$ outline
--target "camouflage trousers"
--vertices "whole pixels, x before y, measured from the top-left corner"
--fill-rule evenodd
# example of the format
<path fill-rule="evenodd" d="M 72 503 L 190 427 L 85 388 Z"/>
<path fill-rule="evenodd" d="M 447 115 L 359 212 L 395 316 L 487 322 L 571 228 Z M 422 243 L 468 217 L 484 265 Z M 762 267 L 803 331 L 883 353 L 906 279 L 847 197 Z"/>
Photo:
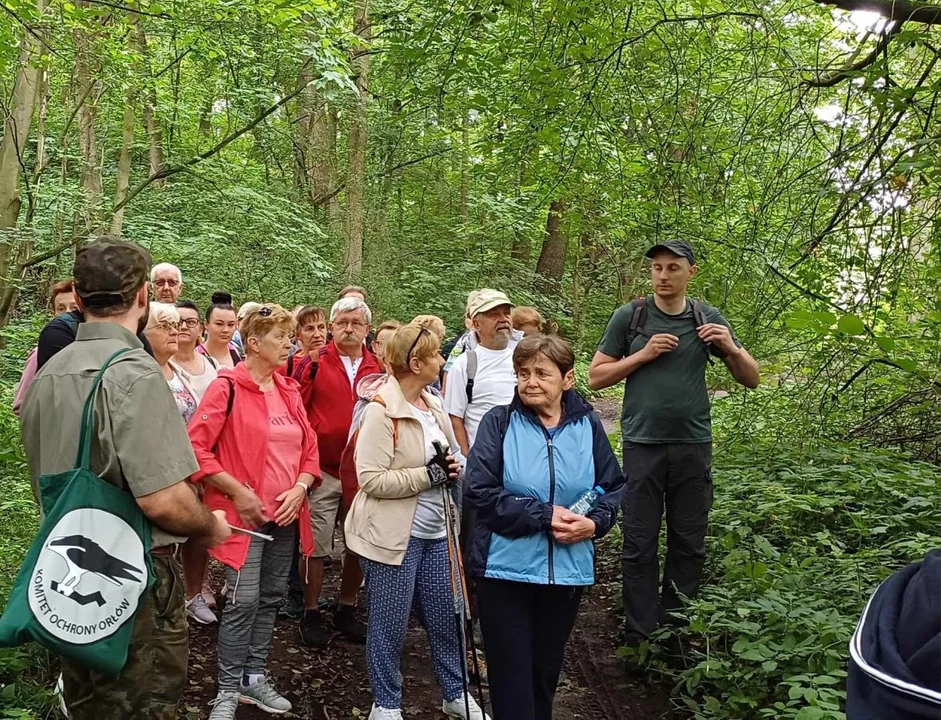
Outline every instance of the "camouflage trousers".
<path fill-rule="evenodd" d="M 155 583 L 139 609 L 129 647 L 127 662 L 119 676 L 113 677 L 93 671 L 63 658 L 64 697 L 72 720 L 177 720 L 177 707 L 185 687 L 188 658 L 188 631 L 185 611 L 184 584 L 181 567 L 177 559 L 169 555 L 153 555 Z"/>

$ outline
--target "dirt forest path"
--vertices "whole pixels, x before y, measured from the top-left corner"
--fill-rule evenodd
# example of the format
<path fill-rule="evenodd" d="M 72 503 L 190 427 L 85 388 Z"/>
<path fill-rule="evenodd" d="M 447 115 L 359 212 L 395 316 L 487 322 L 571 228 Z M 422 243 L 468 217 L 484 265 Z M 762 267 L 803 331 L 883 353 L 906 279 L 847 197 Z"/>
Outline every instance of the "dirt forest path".
<path fill-rule="evenodd" d="M 599 544 L 599 583 L 585 595 L 576 628 L 569 643 L 564 672 L 557 695 L 555 713 L 557 720 L 677 720 L 681 716 L 673 713 L 668 688 L 657 682 L 629 678 L 614 654 L 617 643 L 618 552 L 611 541 Z M 277 687 L 292 701 L 295 710 L 285 716 L 313 720 L 343 720 L 368 717 L 371 702 L 364 648 L 334 637 L 326 650 L 311 650 L 300 643 L 297 622 L 278 618 L 268 669 Z M 440 693 L 434 680 L 424 631 L 413 621 L 407 637 L 402 663 L 404 680 L 403 715 L 409 719 L 442 720 Z M 191 625 L 189 681 L 180 717 L 195 720 L 208 717 L 208 705 L 216 693 L 216 628 Z M 236 720 L 267 720 L 271 717 L 254 707 L 241 706 Z M 335 593 L 339 563 L 336 558 L 327 568 L 329 586 L 325 590 L 325 598 Z"/>

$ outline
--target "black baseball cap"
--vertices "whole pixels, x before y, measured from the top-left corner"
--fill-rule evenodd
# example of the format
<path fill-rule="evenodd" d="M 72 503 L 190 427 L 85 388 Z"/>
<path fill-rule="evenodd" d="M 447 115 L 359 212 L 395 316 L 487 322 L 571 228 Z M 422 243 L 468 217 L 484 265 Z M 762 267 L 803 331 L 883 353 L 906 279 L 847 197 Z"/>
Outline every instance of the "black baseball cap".
<path fill-rule="evenodd" d="M 126 303 L 136 294 L 148 279 L 152 258 L 149 252 L 137 244 L 109 236 L 101 236 L 77 252 L 73 270 L 75 292 L 81 298 L 84 305 L 93 308 L 105 308 Z"/>
<path fill-rule="evenodd" d="M 690 244 L 684 241 L 673 239 L 653 246 L 646 252 L 645 257 L 651 258 L 657 253 L 661 251 L 667 251 L 679 257 L 683 257 L 687 259 L 691 265 L 695 265 L 694 252 Z"/>

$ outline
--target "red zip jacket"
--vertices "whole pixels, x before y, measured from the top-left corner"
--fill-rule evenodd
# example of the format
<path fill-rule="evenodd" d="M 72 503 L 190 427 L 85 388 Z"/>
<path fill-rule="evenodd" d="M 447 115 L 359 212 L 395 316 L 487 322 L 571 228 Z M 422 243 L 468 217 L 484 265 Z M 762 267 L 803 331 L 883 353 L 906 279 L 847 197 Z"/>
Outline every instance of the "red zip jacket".
<path fill-rule="evenodd" d="M 211 383 L 187 429 L 200 469 L 189 478 L 196 483 L 207 477 L 225 471 L 250 487 L 259 497 L 263 497 L 269 426 L 267 403 L 263 394 L 243 362 L 232 369 L 220 369 L 220 378 Z M 319 463 L 318 440 L 310 426 L 295 382 L 275 372 L 272 378 L 290 412 L 303 431 L 303 441 L 298 450 L 300 454 L 299 473 L 311 473 L 319 483 L 322 479 Z M 226 542 L 209 550 L 210 555 L 237 571 L 245 564 L 251 536 L 234 532 Z M 210 510 L 223 509 L 231 526 L 244 527 L 232 500 L 210 483 L 205 482 L 204 502 Z M 310 557 L 315 550 L 308 503 L 305 498 L 298 518 L 301 549 L 305 556 Z M 226 418 L 226 411 L 231 390 L 235 391 L 231 414 Z M 225 376 L 234 377 L 234 389 Z"/>
<path fill-rule="evenodd" d="M 294 378 L 300 382 L 300 392 L 311 426 L 317 435 L 320 448 L 320 460 L 323 471 L 339 479 L 342 453 L 347 444 L 354 406 L 358 398 L 354 389 L 362 378 L 368 375 L 382 372 L 374 355 L 364 347 L 363 356 L 352 387 L 335 342 L 330 342 L 320 350 L 318 368 L 311 378 L 309 357 L 302 360 L 295 368 Z"/>

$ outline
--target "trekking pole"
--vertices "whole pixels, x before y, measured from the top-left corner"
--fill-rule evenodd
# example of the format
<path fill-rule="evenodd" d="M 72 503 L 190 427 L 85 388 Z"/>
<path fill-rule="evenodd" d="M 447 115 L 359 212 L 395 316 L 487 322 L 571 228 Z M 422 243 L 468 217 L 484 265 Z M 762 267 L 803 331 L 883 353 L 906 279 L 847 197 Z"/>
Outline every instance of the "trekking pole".
<path fill-rule="evenodd" d="M 461 573 L 459 555 L 456 562 L 453 543 L 454 535 L 454 530 L 451 520 L 453 509 L 449 491 L 445 484 L 441 486 L 446 514 L 446 540 L 447 544 L 451 585 L 456 627 L 460 644 L 462 686 L 464 695 L 465 719 L 469 720 L 469 694 L 467 668 L 465 628 L 463 601 L 463 578 L 459 577 Z"/>

